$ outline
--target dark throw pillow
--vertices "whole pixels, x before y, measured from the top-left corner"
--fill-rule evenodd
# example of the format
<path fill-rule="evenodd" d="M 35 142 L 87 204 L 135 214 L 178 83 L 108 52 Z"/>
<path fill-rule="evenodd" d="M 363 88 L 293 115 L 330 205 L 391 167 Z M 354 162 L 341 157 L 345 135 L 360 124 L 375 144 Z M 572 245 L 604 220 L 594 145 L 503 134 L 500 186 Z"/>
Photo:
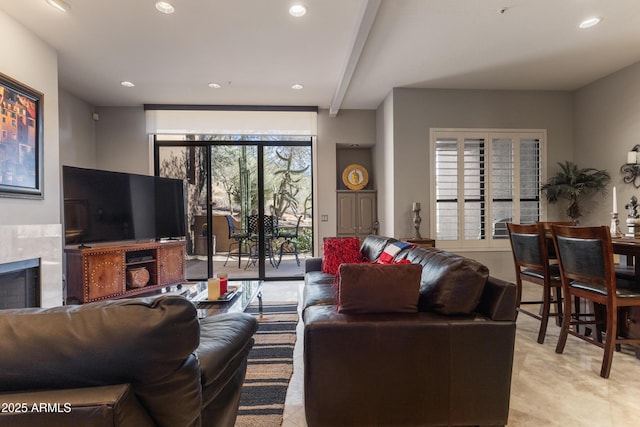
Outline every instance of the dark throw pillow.
<path fill-rule="evenodd" d="M 420 282 L 422 267 L 416 264 L 390 264 L 386 265 L 372 263 L 368 264 L 342 264 L 339 269 L 338 312 L 352 314 L 375 313 L 412 313 L 417 312 L 418 306 Z"/>
<path fill-rule="evenodd" d="M 419 303 L 419 311 L 431 311 L 446 315 L 469 314 L 473 312 L 478 304 L 489 275 L 488 268 L 477 261 L 458 255 L 433 248 L 418 248 L 410 250 L 406 259 L 423 266 Z"/>

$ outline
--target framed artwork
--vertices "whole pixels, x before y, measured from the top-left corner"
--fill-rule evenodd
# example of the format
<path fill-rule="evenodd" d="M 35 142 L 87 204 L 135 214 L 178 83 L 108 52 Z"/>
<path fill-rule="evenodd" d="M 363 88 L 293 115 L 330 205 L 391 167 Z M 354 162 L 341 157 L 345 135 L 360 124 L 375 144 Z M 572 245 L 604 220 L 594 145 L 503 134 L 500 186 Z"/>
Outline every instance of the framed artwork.
<path fill-rule="evenodd" d="M 43 94 L 28 87 L 5 75 L 0 73 L 0 196 L 43 199 Z"/>

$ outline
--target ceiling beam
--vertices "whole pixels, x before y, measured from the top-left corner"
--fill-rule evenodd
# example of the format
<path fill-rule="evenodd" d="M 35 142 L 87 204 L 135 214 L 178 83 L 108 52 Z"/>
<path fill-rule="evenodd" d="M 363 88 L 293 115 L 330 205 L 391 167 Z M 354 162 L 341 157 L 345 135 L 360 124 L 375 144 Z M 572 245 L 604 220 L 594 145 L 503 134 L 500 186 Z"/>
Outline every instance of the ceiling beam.
<path fill-rule="evenodd" d="M 329 117 L 336 117 L 340 108 L 363 49 L 365 45 L 371 28 L 382 0 L 365 0 L 361 8 L 358 21 L 359 25 L 353 41 L 350 53 L 343 69 L 341 77 L 331 102 L 329 109 Z"/>

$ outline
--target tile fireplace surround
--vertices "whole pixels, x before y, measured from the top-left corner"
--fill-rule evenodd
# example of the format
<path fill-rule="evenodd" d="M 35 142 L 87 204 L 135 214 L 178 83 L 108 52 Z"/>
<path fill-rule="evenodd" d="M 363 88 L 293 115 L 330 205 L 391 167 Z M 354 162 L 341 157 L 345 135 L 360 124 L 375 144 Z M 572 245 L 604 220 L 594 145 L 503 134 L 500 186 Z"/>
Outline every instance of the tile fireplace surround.
<path fill-rule="evenodd" d="M 44 224 L 40 225 L 22 225 L 0 226 L 0 264 L 36 258 L 40 258 L 41 296 L 41 307 L 48 307 L 60 306 L 63 302 L 62 269 L 62 240 L 60 224 Z"/>

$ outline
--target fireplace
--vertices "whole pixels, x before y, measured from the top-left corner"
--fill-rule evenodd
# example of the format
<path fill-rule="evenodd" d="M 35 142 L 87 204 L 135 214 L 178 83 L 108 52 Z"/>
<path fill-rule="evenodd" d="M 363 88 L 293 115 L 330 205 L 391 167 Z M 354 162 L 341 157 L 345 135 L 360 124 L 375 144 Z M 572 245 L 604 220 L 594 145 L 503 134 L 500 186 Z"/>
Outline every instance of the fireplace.
<path fill-rule="evenodd" d="M 64 279 L 62 265 L 62 252 L 63 244 L 61 224 L 32 224 L 30 225 L 0 225 L 0 265 L 10 264 L 27 260 L 39 260 L 39 267 L 38 278 L 33 280 L 38 283 L 36 289 L 39 294 L 39 306 L 45 308 L 56 307 L 64 304 Z"/>
<path fill-rule="evenodd" d="M 0 264 L 0 309 L 5 309 L 35 307 L 41 307 L 40 288 L 40 258 L 11 262 Z"/>

